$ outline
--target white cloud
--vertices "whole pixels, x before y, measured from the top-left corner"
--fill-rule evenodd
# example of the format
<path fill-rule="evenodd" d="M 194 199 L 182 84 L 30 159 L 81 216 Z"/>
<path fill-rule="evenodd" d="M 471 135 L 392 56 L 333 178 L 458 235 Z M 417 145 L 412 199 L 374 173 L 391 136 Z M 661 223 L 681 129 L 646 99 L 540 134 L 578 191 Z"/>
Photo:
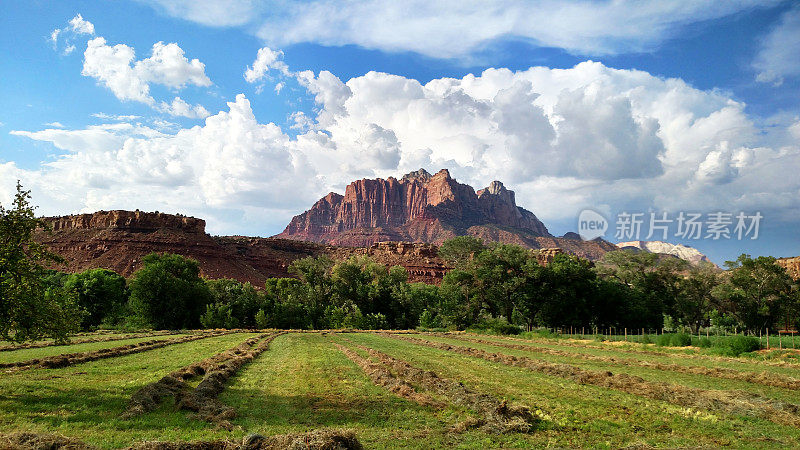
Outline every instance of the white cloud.
<path fill-rule="evenodd" d="M 202 119 L 207 117 L 211 114 L 201 105 L 191 105 L 179 97 L 175 97 L 171 103 L 161 102 L 159 106 L 160 110 L 174 116 L 178 116 L 196 119 Z"/>
<path fill-rule="evenodd" d="M 798 61 L 800 57 L 800 7 L 796 7 L 784 13 L 776 26 L 762 40 L 759 51 L 752 64 L 757 73 L 756 80 L 760 82 L 771 83 L 776 86 L 782 84 L 785 77 L 795 77 L 800 76 L 800 65 Z"/>
<path fill-rule="evenodd" d="M 247 67 L 244 74 L 245 80 L 249 83 L 253 83 L 264 80 L 270 70 L 276 70 L 281 74 L 285 76 L 290 76 L 291 74 L 286 63 L 282 61 L 283 56 L 283 52 L 279 50 L 275 51 L 267 47 L 263 47 L 258 50 L 256 58 L 251 66 Z"/>
<path fill-rule="evenodd" d="M 182 89 L 187 85 L 210 86 L 211 82 L 205 73 L 205 65 L 197 59 L 189 60 L 184 56 L 184 52 L 176 43 L 164 44 L 160 42 L 153 45 L 152 56 L 136 62 L 134 49 L 124 44 L 109 46 L 103 37 L 98 37 L 89 41 L 84 56 L 83 75 L 93 77 L 108 88 L 119 99 L 124 101 L 131 100 L 147 104 L 167 113 L 186 117 L 201 118 L 208 116 L 209 112 L 199 105 L 191 106 L 177 96 L 170 104 L 163 102 L 157 104 L 150 92 L 150 84 L 159 84 L 175 89 Z"/>
<path fill-rule="evenodd" d="M 227 110 L 207 117 L 203 125 L 165 134 L 152 128 L 124 123 L 106 124 L 81 130 L 13 131 L 15 135 L 46 141 L 68 151 L 36 172 L 0 165 L 10 175 L 33 181 L 51 211 L 139 208 L 195 214 L 221 226 L 215 232 L 242 232 L 242 217 L 265 219 L 263 233 L 279 232 L 292 215 L 308 208 L 317 198 L 332 190 L 342 191 L 345 184 L 360 177 L 395 176 L 423 167 L 434 171 L 446 166 L 459 180 L 479 188 L 498 178 L 517 191 L 517 201 L 546 221 L 573 219 L 582 208 L 640 210 L 752 211 L 757 208 L 774 221 L 800 210 L 800 183 L 794 173 L 800 165 L 797 117 L 781 117 L 763 128 L 748 117 L 744 106 L 718 91 L 700 91 L 677 79 L 662 79 L 641 71 L 612 69 L 596 62 L 585 62 L 568 69 L 533 67 L 527 70 L 490 69 L 477 76 L 435 79 L 425 84 L 400 76 L 374 72 L 343 81 L 329 72 L 296 74 L 318 104 L 314 115 L 297 112 L 289 117 L 290 126 L 301 133 L 294 138 L 275 124 L 258 124 L 247 99 L 240 94 Z"/>
<path fill-rule="evenodd" d="M 66 27 L 52 30 L 49 39 L 54 49 L 58 48 L 59 39 L 63 37 L 64 45 L 63 53 L 67 55 L 73 52 L 76 48 L 73 42 L 78 37 L 82 35 L 95 35 L 95 30 L 94 25 L 90 22 L 84 19 L 80 13 L 70 19 Z"/>
<path fill-rule="evenodd" d="M 143 60 L 136 62 L 134 69 L 138 76 L 147 82 L 159 84 L 179 90 L 189 84 L 197 86 L 210 86 L 212 83 L 205 73 L 205 65 L 197 59 L 188 60 L 185 56 L 183 50 L 175 43 L 164 44 L 163 42 L 158 42 L 153 45 L 152 56 Z"/>
<path fill-rule="evenodd" d="M 141 118 L 141 116 L 135 115 L 117 115 L 100 112 L 101 113 L 92 113 L 92 117 L 98 118 L 104 120 L 127 121 L 131 121 L 136 120 Z"/>
<path fill-rule="evenodd" d="M 65 128 L 65 126 L 61 123 L 57 121 L 53 122 L 43 124 L 46 126 L 57 128 Z"/>
<path fill-rule="evenodd" d="M 258 2 L 245 0 L 226 2 L 224 6 L 207 1 L 144 0 L 170 15 L 211 26 L 239 26 L 253 31 L 270 46 L 280 48 L 293 44 L 310 42 L 330 46 L 356 45 L 367 48 L 393 52 L 410 51 L 434 57 L 451 58 L 473 55 L 500 39 L 524 40 L 542 47 L 558 47 L 578 55 L 600 55 L 649 51 L 679 34 L 686 26 L 757 8 L 774 6 L 782 0 L 763 0 L 756 2 L 744 0 L 719 1 L 711 0 L 642 0 L 590 1 L 533 0 L 529 1 L 493 0 L 470 2 L 455 0 L 436 1 L 410 0 L 399 3 L 393 0 L 371 0 L 356 2 L 341 0 L 321 0 L 301 2 Z"/>

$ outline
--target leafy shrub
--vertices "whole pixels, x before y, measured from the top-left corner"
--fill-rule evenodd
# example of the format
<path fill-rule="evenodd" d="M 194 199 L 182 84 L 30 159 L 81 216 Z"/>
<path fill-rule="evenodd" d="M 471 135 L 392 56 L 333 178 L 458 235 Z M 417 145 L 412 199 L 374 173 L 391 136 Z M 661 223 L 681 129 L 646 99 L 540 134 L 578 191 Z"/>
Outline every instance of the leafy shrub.
<path fill-rule="evenodd" d="M 651 336 L 646 334 L 642 337 L 641 342 L 643 344 L 652 344 L 653 342 L 652 338 L 650 337 Z"/>
<path fill-rule="evenodd" d="M 710 339 L 704 337 L 699 339 L 699 347 L 704 348 L 708 348 L 712 347 L 712 343 Z"/>
<path fill-rule="evenodd" d="M 518 326 L 508 323 L 506 320 L 497 318 L 484 318 L 484 319 L 472 326 L 468 331 L 473 331 L 478 333 L 506 335 L 513 334 L 519 334 L 521 330 Z"/>
<path fill-rule="evenodd" d="M 683 347 L 690 346 L 692 340 L 690 335 L 683 333 L 665 333 L 658 336 L 655 343 L 659 346 L 670 347 Z"/>
<path fill-rule="evenodd" d="M 421 314 L 419 323 L 420 327 L 428 329 L 438 328 L 442 327 L 441 319 L 433 313 L 426 308 Z"/>
<path fill-rule="evenodd" d="M 736 335 L 728 338 L 717 341 L 715 348 L 721 353 L 731 356 L 738 356 L 744 353 L 760 350 L 761 345 L 758 339 L 754 337 L 740 335 Z"/>
<path fill-rule="evenodd" d="M 692 340 L 691 336 L 685 333 L 677 333 L 672 335 L 670 342 L 672 347 L 684 347 L 692 345 Z"/>

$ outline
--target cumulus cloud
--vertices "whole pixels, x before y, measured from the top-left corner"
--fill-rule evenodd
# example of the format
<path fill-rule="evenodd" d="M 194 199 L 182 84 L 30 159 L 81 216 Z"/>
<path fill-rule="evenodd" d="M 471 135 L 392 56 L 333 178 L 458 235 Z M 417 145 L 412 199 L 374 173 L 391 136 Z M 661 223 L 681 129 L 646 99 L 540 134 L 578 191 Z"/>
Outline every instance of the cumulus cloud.
<path fill-rule="evenodd" d="M 150 105 L 170 114 L 188 117 L 200 118 L 208 116 L 208 112 L 201 105 L 191 106 L 177 96 L 171 104 L 163 103 L 157 104 L 150 92 L 150 84 L 159 84 L 175 89 L 181 89 L 188 85 L 203 86 L 210 86 L 211 82 L 205 73 L 205 65 L 197 59 L 190 60 L 186 58 L 183 50 L 175 43 L 166 44 L 159 42 L 153 45 L 152 56 L 135 62 L 135 52 L 133 48 L 124 44 L 108 45 L 103 36 L 89 40 L 85 53 L 82 74 L 94 78 L 110 90 L 119 99 L 125 101 L 136 101 Z"/>
<path fill-rule="evenodd" d="M 58 49 L 59 39 L 61 39 L 64 45 L 63 53 L 66 55 L 71 53 L 77 48 L 73 43 L 76 38 L 81 35 L 95 35 L 95 30 L 94 25 L 90 22 L 84 19 L 81 14 L 78 14 L 70 19 L 67 26 L 63 28 L 59 28 L 52 30 L 49 39 L 54 49 Z"/>
<path fill-rule="evenodd" d="M 581 0 L 566 2 L 558 0 L 541 0 L 523 1 L 495 0 L 476 2 L 407 0 L 400 5 L 393 0 L 370 0 L 359 2 L 340 0 L 319 0 L 303 2 L 270 2 L 262 3 L 246 0 L 226 2 L 224 7 L 205 1 L 144 0 L 169 15 L 211 26 L 241 26 L 248 30 L 256 29 L 255 34 L 271 46 L 279 48 L 293 44 L 310 42 L 330 46 L 356 45 L 367 48 L 393 52 L 410 51 L 434 57 L 449 58 L 469 56 L 500 39 L 524 40 L 541 47 L 558 47 L 578 55 L 601 55 L 648 51 L 680 33 L 687 25 L 724 17 L 754 8 L 774 6 L 781 0 L 764 0 L 756 3 L 742 0 L 720 2 L 712 0 L 593 1 Z"/>
<path fill-rule="evenodd" d="M 159 106 L 160 110 L 174 116 L 178 116 L 196 119 L 200 119 L 208 117 L 211 114 L 201 105 L 191 105 L 179 97 L 175 97 L 171 103 L 161 102 Z"/>
<path fill-rule="evenodd" d="M 77 210 L 139 207 L 196 214 L 223 225 L 241 223 L 243 217 L 263 219 L 263 232 L 279 232 L 291 216 L 303 210 L 330 190 L 342 191 L 345 184 L 360 177 L 395 176 L 423 167 L 433 171 L 445 167 L 461 181 L 479 188 L 498 178 L 517 191 L 517 201 L 547 221 L 573 219 L 581 208 L 650 210 L 737 211 L 758 209 L 774 218 L 800 210 L 800 182 L 793 173 L 800 164 L 800 150 L 796 137 L 800 129 L 797 118 L 784 118 L 767 133 L 747 116 L 745 106 L 717 90 L 700 91 L 677 79 L 664 79 L 641 71 L 613 69 L 589 60 L 566 70 L 535 67 L 520 71 L 497 68 L 459 78 L 439 78 L 426 83 L 396 75 L 373 72 L 344 81 L 329 72 L 294 74 L 317 104 L 313 114 L 296 112 L 289 117 L 290 127 L 300 133 L 293 137 L 273 123 L 261 124 L 255 118 L 249 101 L 241 94 L 222 111 L 207 117 L 203 125 L 175 132 L 121 123 L 71 130 L 14 131 L 16 135 L 53 143 L 68 152 L 34 172 L 7 166 L 2 169 L 33 182 L 60 211 L 74 204 Z M 71 182 L 69 192 L 49 187 Z"/>
<path fill-rule="evenodd" d="M 758 52 L 752 64 L 757 73 L 756 80 L 760 82 L 771 83 L 776 86 L 781 85 L 786 77 L 797 77 L 800 73 L 800 64 L 798 64 L 798 55 L 800 55 L 800 7 L 796 7 L 784 13 L 778 23 L 763 39 Z"/>
<path fill-rule="evenodd" d="M 270 70 L 275 70 L 285 76 L 291 76 L 288 66 L 282 59 L 284 54 L 279 50 L 273 50 L 268 47 L 263 47 L 258 50 L 256 58 L 251 66 L 247 66 L 244 76 L 245 80 L 249 83 L 253 83 L 264 80 Z"/>

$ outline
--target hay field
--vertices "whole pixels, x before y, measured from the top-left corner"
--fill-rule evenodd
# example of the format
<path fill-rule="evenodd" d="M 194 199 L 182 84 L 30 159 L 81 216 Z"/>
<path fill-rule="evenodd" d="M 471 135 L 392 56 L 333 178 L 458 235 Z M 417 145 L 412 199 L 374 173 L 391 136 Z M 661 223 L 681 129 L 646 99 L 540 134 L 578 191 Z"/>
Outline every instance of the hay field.
<path fill-rule="evenodd" d="M 0 447 L 23 447 L 55 442 L 70 443 L 75 448 L 165 448 L 154 442 L 195 442 L 198 448 L 233 448 L 281 448 L 293 445 L 380 448 L 625 447 L 630 446 L 800 448 L 800 366 L 787 359 L 732 358 L 712 355 L 700 349 L 673 350 L 646 345 L 543 338 L 529 339 L 463 334 L 368 332 L 262 332 L 210 333 L 189 341 L 182 334 L 135 338 L 134 343 L 151 339 L 172 341 L 128 354 L 104 350 L 130 344 L 128 339 L 2 352 L 7 361 L 22 361 L 24 355 L 49 357 L 103 350 L 103 358 L 52 368 L 39 365 L 3 369 L 0 375 Z"/>

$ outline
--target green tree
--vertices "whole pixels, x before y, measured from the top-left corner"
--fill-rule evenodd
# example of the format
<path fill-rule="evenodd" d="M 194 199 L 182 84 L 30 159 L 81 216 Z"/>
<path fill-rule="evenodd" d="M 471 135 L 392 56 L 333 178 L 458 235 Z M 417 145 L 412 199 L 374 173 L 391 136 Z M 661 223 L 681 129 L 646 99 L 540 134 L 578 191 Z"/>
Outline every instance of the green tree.
<path fill-rule="evenodd" d="M 80 273 L 69 275 L 64 282 L 64 289 L 77 293 L 79 305 L 85 312 L 82 322 L 82 329 L 88 329 L 99 326 L 104 320 L 114 323 L 118 321 L 124 316 L 124 312 L 128 299 L 128 292 L 125 278 L 113 271 L 105 269 L 91 269 Z"/>
<path fill-rule="evenodd" d="M 438 250 L 438 256 L 447 261 L 455 267 L 462 267 L 470 261 L 475 256 L 486 248 L 482 240 L 473 236 L 459 236 L 448 240 L 443 243 Z"/>
<path fill-rule="evenodd" d="M 688 274 L 680 280 L 679 294 L 676 300 L 675 310 L 676 316 L 681 322 L 691 327 L 695 333 L 704 323 L 708 326 L 714 300 L 712 293 L 719 283 L 718 271 L 712 263 L 703 263 L 689 269 Z"/>
<path fill-rule="evenodd" d="M 45 281 L 47 272 L 43 265 L 61 262 L 61 258 L 34 240 L 34 233 L 38 228 L 49 230 L 47 224 L 34 216 L 34 208 L 30 203 L 30 191 L 25 191 L 18 181 L 16 188 L 16 194 L 9 210 L 0 205 L 0 339 L 19 342 L 47 337 L 63 342 L 69 334 L 79 330 L 81 313 L 74 295 L 69 294 L 58 287 L 49 286 Z"/>
<path fill-rule="evenodd" d="M 330 270 L 333 264 L 329 258 L 323 256 L 318 258 L 306 257 L 293 261 L 288 268 L 289 273 L 298 277 L 302 283 L 293 293 L 296 299 L 303 308 L 312 329 L 321 329 L 324 324 L 324 312 L 330 301 L 332 290 L 332 284 L 330 276 Z"/>
<path fill-rule="evenodd" d="M 742 254 L 734 261 L 725 262 L 729 272 L 724 283 L 714 290 L 715 297 L 730 310 L 733 315 L 749 330 L 771 329 L 786 322 L 796 308 L 797 296 L 793 291 L 793 284 L 792 280 L 784 268 L 778 265 L 774 257 L 762 257 L 753 258 L 746 254 Z"/>
<path fill-rule="evenodd" d="M 199 265 L 197 261 L 180 255 L 151 253 L 142 259 L 143 267 L 135 272 L 130 283 L 130 297 L 129 304 L 132 311 L 155 329 L 170 329 L 195 328 L 200 325 L 199 319 L 210 300 L 210 292 L 200 275 Z"/>
<path fill-rule="evenodd" d="M 264 298 L 249 282 L 242 283 L 232 279 L 217 279 L 215 280 L 207 280 L 206 284 L 210 291 L 212 305 L 208 305 L 206 312 L 210 314 L 205 323 L 200 319 L 204 327 L 234 328 L 242 327 L 251 328 L 256 326 L 255 317 L 256 313 L 264 307 Z M 212 317 L 217 318 L 225 316 L 224 320 L 211 320 Z M 226 318 L 229 314 L 230 319 Z"/>

